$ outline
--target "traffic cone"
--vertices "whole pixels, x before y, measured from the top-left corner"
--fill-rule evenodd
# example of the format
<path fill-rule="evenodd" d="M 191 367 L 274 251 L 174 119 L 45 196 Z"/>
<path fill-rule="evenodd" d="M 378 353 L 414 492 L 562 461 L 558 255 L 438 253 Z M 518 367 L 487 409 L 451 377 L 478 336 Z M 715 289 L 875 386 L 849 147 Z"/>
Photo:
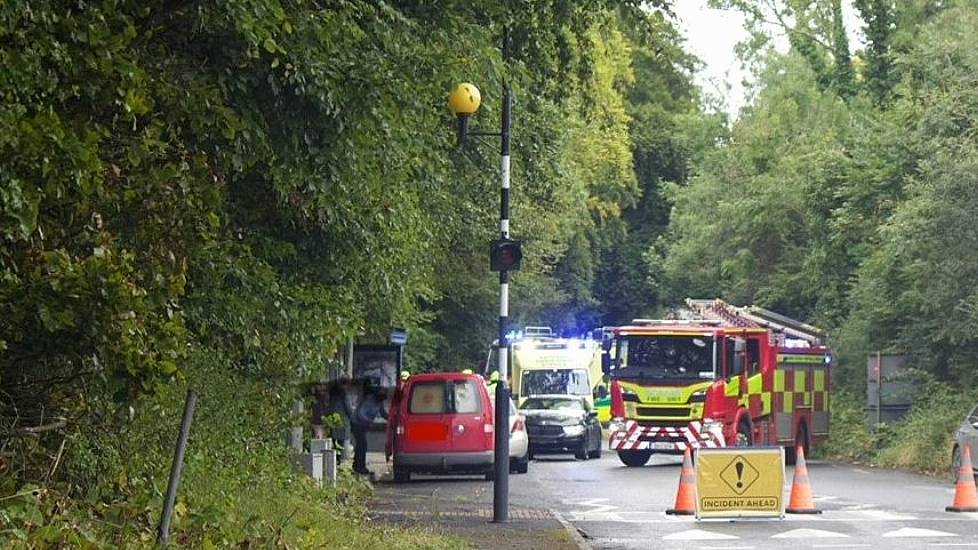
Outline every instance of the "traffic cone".
<path fill-rule="evenodd" d="M 789 503 L 786 512 L 796 514 L 819 514 L 823 511 L 817 509 L 814 504 L 812 496 L 807 467 L 804 455 L 804 450 L 802 446 L 796 447 L 796 461 Z"/>
<path fill-rule="evenodd" d="M 970 453 L 969 447 L 965 445 L 961 449 L 961 463 L 959 469 L 957 478 L 955 495 L 951 506 L 946 507 L 946 511 L 951 512 L 978 512 L 978 494 L 976 494 L 976 487 Z"/>
<path fill-rule="evenodd" d="M 690 449 L 687 447 L 685 451 L 684 456 L 679 484 L 676 498 L 674 508 L 666 510 L 666 513 L 670 515 L 695 515 L 695 471 L 693 467 L 691 453 Z"/>

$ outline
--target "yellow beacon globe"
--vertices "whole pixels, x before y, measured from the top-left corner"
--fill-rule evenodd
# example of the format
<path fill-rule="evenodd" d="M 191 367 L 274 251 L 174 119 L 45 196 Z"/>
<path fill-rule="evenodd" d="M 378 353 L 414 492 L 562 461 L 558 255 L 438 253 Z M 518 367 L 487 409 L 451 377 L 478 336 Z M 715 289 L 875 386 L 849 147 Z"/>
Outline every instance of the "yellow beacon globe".
<path fill-rule="evenodd" d="M 477 87 L 469 83 L 461 83 L 456 86 L 450 94 L 448 100 L 450 109 L 457 115 L 461 116 L 474 114 L 479 108 L 481 101 L 481 95 Z"/>

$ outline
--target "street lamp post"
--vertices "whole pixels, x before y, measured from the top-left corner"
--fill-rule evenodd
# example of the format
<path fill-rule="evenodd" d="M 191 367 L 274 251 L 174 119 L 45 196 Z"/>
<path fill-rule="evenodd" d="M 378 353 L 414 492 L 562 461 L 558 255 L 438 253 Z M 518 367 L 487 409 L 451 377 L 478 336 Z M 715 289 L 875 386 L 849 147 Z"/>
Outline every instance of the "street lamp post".
<path fill-rule="evenodd" d="M 509 271 L 518 269 L 522 255 L 520 242 L 510 240 L 509 200 L 510 174 L 511 98 L 508 86 L 504 82 L 501 116 L 501 127 L 499 133 L 474 132 L 468 130 L 468 118 L 478 110 L 481 99 L 478 89 L 472 84 L 464 83 L 458 85 L 449 96 L 449 105 L 458 118 L 458 142 L 460 147 L 464 145 L 470 135 L 500 137 L 501 165 L 500 219 L 499 226 L 500 238 L 492 243 L 490 254 L 490 268 L 499 272 L 500 294 L 498 337 L 498 367 L 499 379 L 495 389 L 493 522 L 500 523 L 508 521 L 509 472 L 509 404 L 508 371 L 509 347 L 507 338 Z"/>

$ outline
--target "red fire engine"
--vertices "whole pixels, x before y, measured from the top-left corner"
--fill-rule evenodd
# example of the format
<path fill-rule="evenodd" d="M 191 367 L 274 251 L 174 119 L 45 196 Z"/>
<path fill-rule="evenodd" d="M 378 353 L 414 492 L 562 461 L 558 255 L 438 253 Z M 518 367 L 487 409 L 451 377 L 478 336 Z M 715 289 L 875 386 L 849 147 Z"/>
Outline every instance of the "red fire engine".
<path fill-rule="evenodd" d="M 606 333 L 604 367 L 611 381 L 612 413 L 610 445 L 626 466 L 643 466 L 654 452 L 680 454 L 687 448 L 760 445 L 785 445 L 787 458 L 792 461 L 796 445 L 806 450 L 826 439 L 829 427 L 829 376 L 832 356 L 819 329 L 758 307 L 734 307 L 720 300 L 687 300 L 689 318 L 676 320 L 634 320 L 631 325 L 614 328 Z"/>

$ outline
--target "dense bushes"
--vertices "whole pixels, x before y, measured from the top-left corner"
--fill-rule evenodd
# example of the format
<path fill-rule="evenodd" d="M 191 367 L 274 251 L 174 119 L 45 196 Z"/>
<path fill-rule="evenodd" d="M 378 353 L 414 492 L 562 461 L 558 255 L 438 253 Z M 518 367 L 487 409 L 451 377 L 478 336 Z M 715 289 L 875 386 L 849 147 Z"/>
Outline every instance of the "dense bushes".
<path fill-rule="evenodd" d="M 174 547 L 197 548 L 235 547 L 360 548 L 454 547 L 451 540 L 438 538 L 423 530 L 406 531 L 364 523 L 363 512 L 368 488 L 345 471 L 338 488 L 317 488 L 309 478 L 293 469 L 283 439 L 289 399 L 283 391 L 244 375 L 228 375 L 228 360 L 211 353 L 192 353 L 186 383 L 169 385 L 153 396 L 140 398 L 134 418 L 109 430 L 77 437 L 61 468 L 87 479 L 81 491 L 71 489 L 71 482 L 52 475 L 46 483 L 18 485 L 9 477 L 2 485 L 4 501 L 0 509 L 0 545 L 4 548 L 46 548 L 65 544 L 79 548 L 152 548 L 187 386 L 196 388 L 199 394 L 171 536 Z"/>

